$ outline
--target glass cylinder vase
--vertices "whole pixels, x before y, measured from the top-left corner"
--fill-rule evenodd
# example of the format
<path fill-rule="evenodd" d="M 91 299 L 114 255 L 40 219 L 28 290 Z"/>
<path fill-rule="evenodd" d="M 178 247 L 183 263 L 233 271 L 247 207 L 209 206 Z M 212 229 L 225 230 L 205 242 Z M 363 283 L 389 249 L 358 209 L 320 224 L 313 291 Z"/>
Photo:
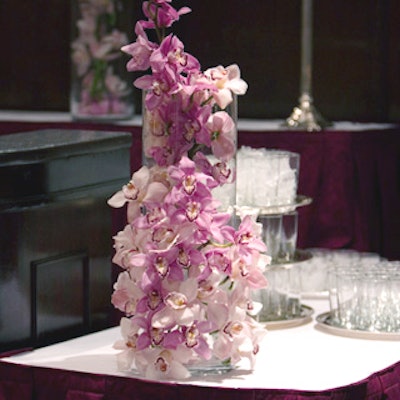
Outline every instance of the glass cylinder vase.
<path fill-rule="evenodd" d="M 71 19 L 72 23 L 71 36 L 71 76 L 70 99 L 70 111 L 73 119 L 86 120 L 113 120 L 128 119 L 132 117 L 134 112 L 133 93 L 126 67 L 126 59 L 120 48 L 128 43 L 128 38 L 125 32 L 131 29 L 128 13 L 123 7 L 122 0 L 72 0 L 71 5 Z"/>
<path fill-rule="evenodd" d="M 219 184 L 212 191 L 213 197 L 221 202 L 220 210 L 233 214 L 236 203 L 236 165 L 237 143 L 237 96 L 233 94 L 233 100 L 224 110 L 220 109 L 217 105 L 213 105 L 208 112 L 208 117 L 202 124 L 198 119 L 192 118 L 193 113 L 183 111 L 182 104 L 186 102 L 179 96 L 169 100 L 166 113 L 161 105 L 150 110 L 146 104 L 150 93 L 144 90 L 142 97 L 142 114 L 143 118 L 142 141 L 142 159 L 143 165 L 151 166 L 156 164 L 163 166 L 175 164 L 185 155 L 194 160 L 205 171 L 214 177 Z M 210 143 L 206 144 L 207 140 L 198 139 L 207 135 L 211 138 Z"/>

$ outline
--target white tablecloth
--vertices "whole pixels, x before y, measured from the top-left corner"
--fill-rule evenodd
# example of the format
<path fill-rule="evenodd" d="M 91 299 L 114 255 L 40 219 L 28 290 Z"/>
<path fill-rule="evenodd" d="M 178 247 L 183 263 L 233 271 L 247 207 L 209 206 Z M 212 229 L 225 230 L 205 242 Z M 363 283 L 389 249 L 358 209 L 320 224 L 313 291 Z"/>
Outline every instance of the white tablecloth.
<path fill-rule="evenodd" d="M 312 390 L 323 390 L 347 385 L 361 380 L 378 371 L 400 361 L 400 341 L 362 339 L 332 335 L 317 329 L 315 319 L 311 322 L 298 326 L 284 329 L 270 330 L 262 343 L 255 370 L 250 372 L 243 365 L 224 375 L 188 379 L 185 383 L 203 386 L 218 386 L 238 388 L 270 388 Z M 119 338 L 119 328 L 112 328 L 107 330 L 14 356 L 2 360 L 14 363 L 117 376 L 129 376 L 129 373 L 119 372 L 116 367 L 115 356 L 117 352 L 111 345 Z M 319 314 L 328 310 L 328 300 L 322 299 L 303 302 L 314 309 L 314 317 Z"/>

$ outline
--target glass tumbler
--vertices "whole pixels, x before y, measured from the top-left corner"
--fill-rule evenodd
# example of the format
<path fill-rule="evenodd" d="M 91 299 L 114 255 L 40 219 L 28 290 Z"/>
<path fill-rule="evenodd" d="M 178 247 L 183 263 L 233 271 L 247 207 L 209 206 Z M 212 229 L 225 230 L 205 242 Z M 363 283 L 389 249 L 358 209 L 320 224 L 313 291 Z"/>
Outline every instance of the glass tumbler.
<path fill-rule="evenodd" d="M 289 262 L 294 260 L 297 243 L 298 229 L 298 215 L 297 211 L 293 211 L 282 215 L 282 227 L 280 247 L 279 254 L 279 262 Z"/>
<path fill-rule="evenodd" d="M 262 226 L 262 238 L 267 248 L 267 254 L 272 258 L 272 264 L 277 263 L 281 245 L 282 227 L 282 215 L 278 214 L 274 215 L 259 215 L 258 221 Z"/>

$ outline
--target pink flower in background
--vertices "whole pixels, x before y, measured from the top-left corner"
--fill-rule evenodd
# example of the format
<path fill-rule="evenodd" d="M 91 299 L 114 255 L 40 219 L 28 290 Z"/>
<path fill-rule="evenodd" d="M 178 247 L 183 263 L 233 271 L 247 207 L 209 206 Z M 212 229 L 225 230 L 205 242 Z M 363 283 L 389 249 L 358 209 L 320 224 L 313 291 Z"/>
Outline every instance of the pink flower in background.
<path fill-rule="evenodd" d="M 81 42 L 77 41 L 72 44 L 72 60 L 75 65 L 76 65 L 77 71 L 78 76 L 81 77 L 85 75 L 88 70 L 91 63 L 91 58 L 86 45 Z"/>
<path fill-rule="evenodd" d="M 95 35 L 96 27 L 96 16 L 94 15 L 82 12 L 82 16 L 83 18 L 77 21 L 77 27 L 79 31 L 79 35 L 76 41 L 88 45 L 91 43 L 96 41 Z"/>
<path fill-rule="evenodd" d="M 72 89 L 79 90 L 76 101 L 79 115 L 83 116 L 119 115 L 127 114 L 129 109 L 126 100 L 132 89 L 117 75 L 114 62 L 122 57 L 121 49 L 128 41 L 127 35 L 116 28 L 111 21 L 115 20 L 114 0 L 95 0 L 85 1 L 79 0 L 78 4 L 81 17 L 76 23 L 77 31 L 77 37 L 71 44 L 71 55 L 74 72 L 79 79 Z"/>
<path fill-rule="evenodd" d="M 128 89 L 126 81 L 121 79 L 119 76 L 113 74 L 112 69 L 108 67 L 107 72 L 105 78 L 105 85 L 109 92 L 111 96 L 118 98 L 123 96 L 129 94 L 130 90 Z"/>
<path fill-rule="evenodd" d="M 128 42 L 127 35 L 115 29 L 109 34 L 101 37 L 99 41 L 92 41 L 89 45 L 90 50 L 94 58 L 101 60 L 105 60 L 109 61 L 121 56 L 120 50 L 123 45 Z"/>

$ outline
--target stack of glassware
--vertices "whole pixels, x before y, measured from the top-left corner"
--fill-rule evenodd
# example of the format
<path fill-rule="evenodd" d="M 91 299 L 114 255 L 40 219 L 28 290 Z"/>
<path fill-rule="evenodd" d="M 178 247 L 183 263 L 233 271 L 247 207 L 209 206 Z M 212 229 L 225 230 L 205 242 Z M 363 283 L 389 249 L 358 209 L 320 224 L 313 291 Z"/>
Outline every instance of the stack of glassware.
<path fill-rule="evenodd" d="M 400 261 L 382 261 L 375 263 L 358 263 L 338 265 L 329 269 L 329 280 L 330 316 L 329 323 L 333 326 L 357 331 L 378 332 L 400 332 Z"/>
<path fill-rule="evenodd" d="M 329 271 L 337 267 L 345 265 L 372 265 L 384 260 L 376 253 L 368 252 L 360 252 L 350 249 L 337 249 L 315 248 L 310 248 L 306 250 L 310 252 L 312 257 L 300 265 L 300 279 L 301 291 L 304 297 L 315 298 L 328 297 L 328 293 L 330 285 L 328 275 Z"/>
<path fill-rule="evenodd" d="M 243 146 L 237 153 L 237 207 L 239 215 L 251 214 L 262 226 L 263 239 L 267 247 L 267 253 L 271 258 L 271 264 L 267 268 L 265 274 L 269 282 L 268 288 L 254 292 L 254 300 L 260 302 L 263 307 L 258 316 L 259 320 L 265 322 L 290 321 L 303 317 L 304 309 L 301 303 L 300 292 L 300 280 L 298 264 L 309 258 L 309 253 L 303 252 L 297 249 L 298 219 L 297 207 L 309 204 L 311 199 L 297 195 L 300 160 L 300 154 L 282 150 L 256 149 Z"/>
<path fill-rule="evenodd" d="M 266 213 L 270 214 L 275 207 L 278 211 L 280 207 L 286 208 L 292 206 L 295 202 L 297 193 L 300 158 L 299 154 L 287 151 L 261 148 L 257 149 L 251 148 L 246 146 L 242 146 L 237 153 L 237 206 L 258 209 L 259 209 L 261 214 Z"/>
<path fill-rule="evenodd" d="M 297 196 L 298 181 L 300 161 L 300 155 L 289 151 L 279 150 L 269 150 L 264 148 L 256 149 L 242 146 L 237 154 L 237 207 L 239 215 L 252 214 L 263 226 L 263 238 L 267 246 L 267 253 L 271 256 L 273 264 L 278 263 L 292 262 L 295 258 L 298 227 L 298 216 L 296 208 L 310 203 L 311 199 L 301 196 Z"/>

